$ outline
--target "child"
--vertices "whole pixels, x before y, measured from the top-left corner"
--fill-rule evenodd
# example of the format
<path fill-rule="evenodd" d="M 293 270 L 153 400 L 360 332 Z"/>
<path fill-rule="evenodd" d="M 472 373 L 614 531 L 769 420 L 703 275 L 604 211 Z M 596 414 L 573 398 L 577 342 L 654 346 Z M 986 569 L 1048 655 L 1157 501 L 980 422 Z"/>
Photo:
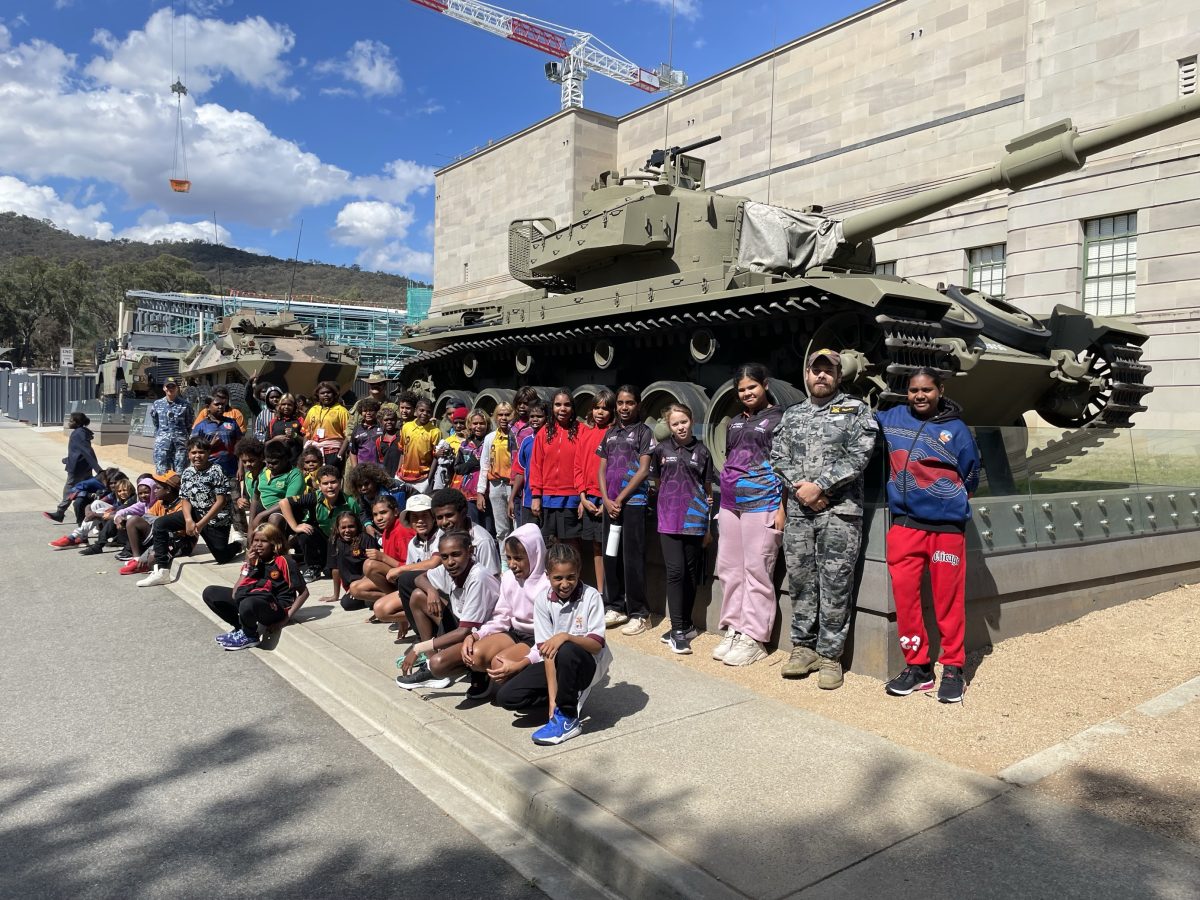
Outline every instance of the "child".
<path fill-rule="evenodd" d="M 330 548 L 332 588 L 332 594 L 320 598 L 321 602 L 339 603 L 339 595 L 344 588 L 347 592 L 340 599 L 343 608 L 350 610 L 363 608 L 362 604 L 350 593 L 349 587 L 362 578 L 368 551 L 378 546 L 376 540 L 365 534 L 358 517 L 354 512 L 347 510 L 338 514 L 334 522 L 332 543 Z"/>
<path fill-rule="evenodd" d="M 458 451 L 466 437 L 468 412 L 465 406 L 459 406 L 450 411 L 449 416 L 451 431 L 439 441 L 435 449 L 435 456 L 437 461 L 436 474 L 431 486 L 434 490 L 446 487 L 460 488 L 461 479 L 457 478 L 454 469 L 455 462 Z"/>
<path fill-rule="evenodd" d="M 62 500 L 54 512 L 43 512 L 44 517 L 61 524 L 64 520 L 66 508 L 70 505 L 76 483 L 86 480 L 94 473 L 100 474 L 102 470 L 92 446 L 93 432 L 87 427 L 91 420 L 82 412 L 75 412 L 68 415 L 67 424 L 70 431 L 67 455 L 62 461 L 66 472 L 66 481 L 62 494 Z M 82 509 L 77 514 L 77 525 L 82 522 Z"/>
<path fill-rule="evenodd" d="M 509 423 L 513 414 L 513 407 L 508 402 L 501 402 L 494 409 L 495 429 L 485 437 L 480 454 L 481 473 L 486 472 L 487 499 L 490 504 L 495 536 L 502 543 L 514 527 L 510 510 L 511 464 L 515 449 L 515 442 L 509 429 Z M 483 475 L 481 474 L 481 491 L 483 486 Z"/>
<path fill-rule="evenodd" d="M 499 580 L 474 560 L 470 533 L 462 531 L 444 532 L 439 541 L 440 566 L 418 575 L 411 600 L 412 618 L 421 640 L 404 656 L 396 682 L 402 689 L 411 690 L 421 687 L 439 689 L 450 686 L 452 676 L 463 667 L 461 642 L 475 629 L 490 619 L 499 596 Z"/>
<path fill-rule="evenodd" d="M 216 636 L 216 641 L 224 650 L 235 651 L 260 645 L 262 631 L 285 624 L 306 601 L 308 591 L 294 564 L 287 556 L 282 531 L 267 523 L 258 527 L 253 533 L 245 562 L 235 587 L 211 586 L 204 588 L 202 598 L 208 607 L 233 628 L 230 632 Z"/>
<path fill-rule="evenodd" d="M 152 534 L 152 526 L 158 517 L 177 511 L 180 507 L 179 491 L 181 482 L 179 474 L 169 471 L 160 475 L 156 474 L 151 477 L 155 485 L 153 495 L 154 501 L 143 516 L 127 516 L 125 521 L 128 549 L 117 553 L 116 559 L 125 562 L 119 572 L 123 575 L 144 574 L 150 572 L 150 562 L 153 557 L 152 550 L 144 549 L 143 542 Z"/>
<path fill-rule="evenodd" d="M 104 523 L 95 542 L 80 550 L 80 555 L 97 555 L 103 552 L 104 547 L 110 540 L 118 545 L 118 560 L 122 559 L 121 552 L 126 551 L 124 559 L 128 559 L 126 529 L 126 520 L 131 516 L 141 517 L 145 515 L 153 495 L 155 483 L 151 475 L 146 473 L 139 476 L 132 501 L 114 510 L 113 516 Z"/>
<path fill-rule="evenodd" d="M 531 427 L 529 421 L 529 414 L 530 406 L 536 402 L 543 402 L 536 389 L 531 386 L 523 386 L 517 390 L 513 400 L 514 411 L 514 418 L 510 427 L 510 432 L 518 449 L 525 437 L 531 433 Z"/>
<path fill-rule="evenodd" d="M 576 456 L 576 487 L 579 494 L 582 511 L 580 515 L 582 554 L 585 558 L 590 554 L 593 564 L 596 589 L 604 593 L 604 542 L 603 505 L 599 483 L 599 458 L 597 451 L 615 415 L 615 394 L 607 388 L 601 388 L 596 394 L 589 416 L 590 426 L 581 429 L 579 435 L 579 451 Z"/>
<path fill-rule="evenodd" d="M 293 456 L 302 449 L 304 434 L 304 418 L 298 414 L 300 409 L 297 397 L 290 393 L 285 393 L 279 399 L 269 426 L 267 444 L 281 443 L 290 447 Z"/>
<path fill-rule="evenodd" d="M 101 552 L 113 529 L 109 528 L 108 535 L 89 545 L 88 541 L 93 534 L 98 535 L 111 523 L 117 510 L 130 506 L 135 502 L 137 496 L 133 483 L 123 476 L 112 481 L 112 491 L 92 501 L 86 510 L 83 523 L 69 534 L 49 543 L 56 549 L 65 549 L 71 547 L 83 547 L 82 551 Z"/>
<path fill-rule="evenodd" d="M 340 472 L 344 461 L 343 446 L 348 427 L 348 412 L 338 399 L 338 386 L 332 381 L 323 381 L 318 384 L 316 392 L 318 403 L 310 408 L 305 416 L 304 427 L 306 446 L 315 446 L 323 453 L 324 464 L 337 466 Z"/>
<path fill-rule="evenodd" d="M 520 710 L 547 703 L 549 722 L 532 734 L 533 743 L 541 745 L 557 745 L 579 735 L 581 730 L 580 712 L 590 691 L 606 674 L 611 658 L 604 636 L 605 603 L 599 592 L 580 581 L 580 559 L 576 550 L 568 544 L 556 544 L 547 550 L 547 573 L 551 589 L 535 599 L 534 612 L 535 643 L 523 660 L 494 659 L 489 674 L 493 679 L 503 681 L 496 698 L 498 705 L 510 710 Z"/>
<path fill-rule="evenodd" d="M 188 441 L 187 448 L 190 465 L 180 476 L 180 510 L 157 517 L 152 525 L 152 535 L 155 565 L 150 574 L 136 583 L 140 588 L 169 584 L 171 580 L 169 546 L 172 533 L 182 528 L 190 538 L 202 537 L 218 565 L 229 562 L 242 551 L 241 543 L 229 543 L 230 516 L 229 511 L 229 490 L 225 473 L 212 463 L 209 455 L 210 443 L 206 437 L 193 437 Z"/>
<path fill-rule="evenodd" d="M 398 476 L 415 493 L 426 493 L 431 484 L 431 470 L 435 463 L 434 449 L 442 435 L 437 425 L 431 422 L 433 407 L 432 402 L 426 398 L 420 398 L 415 405 L 415 417 L 413 421 L 407 422 L 401 428 L 403 454 Z"/>
<path fill-rule="evenodd" d="M 317 447 L 306 447 L 301 452 L 299 458 L 299 465 L 302 477 L 303 493 L 315 493 L 318 489 L 318 478 L 317 474 L 324 463 L 324 455 Z"/>
<path fill-rule="evenodd" d="M 226 401 L 215 391 L 204 416 L 193 428 L 192 439 L 203 438 L 209 447 L 212 462 L 219 467 L 232 482 L 236 479 L 238 462 L 235 449 L 244 432 L 234 419 L 226 415 Z"/>
<path fill-rule="evenodd" d="M 666 574 L 670 627 L 661 639 L 674 654 L 691 654 L 691 642 L 698 632 L 691 620 L 697 589 L 703 575 L 704 548 L 711 539 L 709 528 L 712 502 L 713 463 L 707 448 L 692 434 L 693 418 L 691 409 L 684 404 L 672 404 L 667 407 L 666 415 L 670 436 L 652 449 L 652 468 L 658 483 L 657 506 L 657 522 Z"/>
<path fill-rule="evenodd" d="M 238 443 L 235 448 L 240 476 L 237 486 L 232 513 L 234 525 L 231 533 L 234 540 L 242 540 L 248 532 L 247 525 L 261 508 L 259 497 L 259 481 L 265 466 L 265 448 L 261 441 L 253 437 L 244 437 Z"/>
<path fill-rule="evenodd" d="M 640 393 L 631 385 L 623 385 L 616 391 L 616 422 L 607 431 L 597 451 L 600 461 L 598 479 L 603 501 L 605 536 L 613 526 L 621 526 L 618 556 L 605 556 L 606 627 L 626 623 L 621 633 L 628 635 L 641 634 L 646 628 L 649 615 L 645 592 L 644 553 L 647 494 L 645 481 L 649 472 L 653 436 L 649 427 L 639 419 Z"/>
<path fill-rule="evenodd" d="M 414 419 L 415 411 L 415 407 L 419 398 L 413 391 L 401 391 L 397 398 L 397 405 L 400 428 L 403 429 L 403 426 Z"/>
<path fill-rule="evenodd" d="M 273 385 L 262 385 L 264 402 L 256 415 L 252 430 L 254 438 L 265 443 L 270 436 L 269 432 L 271 423 L 275 417 L 278 404 L 283 395 L 282 389 Z"/>
<path fill-rule="evenodd" d="M 363 525 L 372 536 L 377 538 L 381 536 L 375 529 L 372 509 L 377 499 L 384 496 L 395 496 L 396 482 L 378 464 L 366 463 L 353 468 L 345 480 L 347 491 L 358 500 L 363 516 Z"/>
<path fill-rule="evenodd" d="M 361 518 L 362 510 L 358 499 L 344 494 L 341 472 L 336 466 L 327 464 L 317 470 L 318 491 L 283 498 L 279 504 L 279 511 L 288 526 L 297 536 L 298 551 L 301 558 L 301 572 L 306 583 L 318 580 L 326 568 L 328 549 L 334 523 L 339 514 L 348 510 Z"/>
<path fill-rule="evenodd" d="M 340 454 L 358 464 L 376 464 L 380 461 L 378 455 L 377 440 L 383 433 L 383 428 L 376 422 L 380 407 L 380 402 L 371 398 L 365 398 L 356 405 L 359 411 L 359 422 L 345 439 Z"/>
<path fill-rule="evenodd" d="M 260 524 L 270 523 L 283 530 L 286 524 L 278 510 L 278 504 L 285 497 L 298 495 L 304 492 L 304 476 L 292 463 L 291 452 L 287 445 L 282 443 L 268 443 L 264 448 L 264 468 L 258 477 L 257 492 L 251 511 L 252 527 L 257 528 Z M 319 454 L 315 453 L 310 458 L 314 470 L 319 467 Z"/>
<path fill-rule="evenodd" d="M 399 521 L 396 499 L 389 494 L 381 494 L 372 506 L 374 528 L 378 543 L 377 548 L 366 549 L 366 560 L 360 578 L 353 582 L 347 582 L 355 603 L 342 602 L 345 609 L 370 607 L 382 597 L 392 591 L 387 575 L 390 570 L 406 565 L 408 544 L 417 534 Z M 376 624 L 382 620 L 372 617 L 368 620 Z"/>
<path fill-rule="evenodd" d="M 549 422 L 534 438 L 529 459 L 528 480 L 532 516 L 541 525 L 545 542 L 568 542 L 578 550 L 581 531 L 579 516 L 581 506 L 575 481 L 576 459 L 580 448 L 579 431 L 572 394 L 565 388 L 553 393 Z"/>
<path fill-rule="evenodd" d="M 528 425 L 521 430 L 524 436 L 520 441 L 518 451 L 512 465 L 512 488 L 509 500 L 509 515 L 517 526 L 534 522 L 532 507 L 532 490 L 527 478 L 528 469 L 531 463 L 534 442 L 537 434 L 545 425 L 548 414 L 545 404 L 538 398 L 527 404 Z"/>
<path fill-rule="evenodd" d="M 527 656 L 534 642 L 533 610 L 536 599 L 549 591 L 550 585 L 545 569 L 545 544 L 539 527 L 533 524 L 520 527 L 504 543 L 507 567 L 500 581 L 500 595 L 492 616 L 476 633 L 465 638 L 462 645 L 462 661 L 471 671 L 471 683 L 466 699 L 482 699 L 490 689 L 493 680 L 489 677 L 492 670 L 498 675 L 496 683 L 504 683 L 509 667 Z"/>
<path fill-rule="evenodd" d="M 451 486 L 460 489 L 468 501 L 468 513 L 474 524 L 482 524 L 487 530 L 492 531 L 487 512 L 486 489 L 480 490 L 481 473 L 480 456 L 489 424 L 487 415 L 477 410 L 469 417 L 466 435 L 459 446 L 454 462 L 454 477 Z"/>
<path fill-rule="evenodd" d="M 394 479 L 397 475 L 401 462 L 403 445 L 399 431 L 398 413 L 395 407 L 390 407 L 382 410 L 380 417 L 380 434 L 376 437 L 375 446 L 376 461 L 381 465 L 386 473 Z"/>
<path fill-rule="evenodd" d="M 748 363 L 737 368 L 733 379 L 743 411 L 729 420 L 726 437 L 726 460 L 720 475 L 720 508 L 717 518 L 719 533 L 716 570 L 723 587 L 720 626 L 726 633 L 713 652 L 713 658 L 732 666 L 747 666 L 767 656 L 764 643 L 770 638 L 777 609 L 774 570 L 786 519 L 782 486 L 770 462 L 774 431 L 783 416 L 783 409 L 770 403 L 767 369 L 758 363 Z M 785 662 L 784 674 L 791 671 Z"/>
<path fill-rule="evenodd" d="M 373 606 L 374 617 L 380 622 L 392 623 L 388 628 L 398 631 L 397 644 L 407 632 L 409 620 L 406 611 L 406 604 L 415 588 L 416 575 L 440 565 L 437 543 L 437 529 L 432 511 L 431 498 L 427 495 L 417 494 L 409 497 L 398 520 L 400 524 L 414 532 L 405 553 L 406 564 L 390 569 L 385 576 L 389 585 L 396 585 L 398 589 L 381 597 Z"/>
<path fill-rule="evenodd" d="M 110 505 L 113 498 L 110 486 L 127 476 L 114 466 L 103 470 L 93 478 L 88 478 L 74 484 L 67 500 L 73 505 L 77 526 L 83 526 L 88 511 L 97 500 Z"/>

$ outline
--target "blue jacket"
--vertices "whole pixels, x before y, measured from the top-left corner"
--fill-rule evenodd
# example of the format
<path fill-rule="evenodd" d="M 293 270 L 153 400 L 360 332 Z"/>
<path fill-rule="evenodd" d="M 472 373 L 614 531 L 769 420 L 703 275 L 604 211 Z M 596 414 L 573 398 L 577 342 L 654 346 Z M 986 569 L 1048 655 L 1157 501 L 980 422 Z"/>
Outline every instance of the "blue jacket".
<path fill-rule="evenodd" d="M 887 444 L 890 472 L 887 486 L 888 506 L 894 518 L 912 520 L 901 523 L 920 528 L 924 525 L 956 525 L 960 530 L 972 516 L 967 497 L 977 489 L 979 477 L 979 454 L 971 433 L 959 417 L 961 409 L 954 401 L 943 399 L 936 414 L 925 421 L 914 416 L 908 406 L 898 406 L 877 415 Z"/>
<path fill-rule="evenodd" d="M 71 430 L 68 443 L 68 452 L 63 461 L 68 477 L 73 483 L 89 478 L 93 472 L 98 473 L 102 470 L 92 447 L 93 433 L 88 427 L 79 427 Z"/>

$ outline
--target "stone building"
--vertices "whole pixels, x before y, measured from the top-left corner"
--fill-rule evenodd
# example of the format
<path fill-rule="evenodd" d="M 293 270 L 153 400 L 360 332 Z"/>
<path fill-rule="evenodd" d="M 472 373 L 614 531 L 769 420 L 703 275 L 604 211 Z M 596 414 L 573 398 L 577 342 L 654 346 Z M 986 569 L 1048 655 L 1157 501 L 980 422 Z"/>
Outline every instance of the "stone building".
<path fill-rule="evenodd" d="M 1070 116 L 1083 131 L 1197 91 L 1200 7 L 1171 0 L 1081 0 L 887 0 L 617 119 L 581 109 L 558 113 L 436 173 L 434 307 L 496 297 L 523 288 L 507 276 L 507 224 L 516 217 L 550 216 L 563 225 L 600 170 L 636 170 L 654 148 L 721 135 L 722 141 L 705 149 L 708 187 L 796 209 L 817 202 L 839 217 L 990 167 L 1009 139 Z M 1200 121 L 1095 156 L 1084 170 L 1013 194 L 990 193 L 876 239 L 881 269 L 926 283 L 951 282 L 987 289 L 1038 315 L 1061 303 L 1104 314 L 1127 315 L 1152 334 L 1145 359 L 1153 365 L 1150 411 L 1137 420 L 1142 427 L 1200 429 L 1200 407 L 1186 398 L 1200 385 L 1200 253 Z"/>

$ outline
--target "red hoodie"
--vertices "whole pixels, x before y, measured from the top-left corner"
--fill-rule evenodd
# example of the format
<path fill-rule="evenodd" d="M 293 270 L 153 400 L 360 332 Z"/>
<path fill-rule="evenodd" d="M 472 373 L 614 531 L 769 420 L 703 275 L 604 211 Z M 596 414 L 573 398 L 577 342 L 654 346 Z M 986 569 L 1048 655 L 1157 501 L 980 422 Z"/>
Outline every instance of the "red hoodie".
<path fill-rule="evenodd" d="M 548 439 L 549 429 L 544 427 L 535 434 L 528 476 L 531 493 L 534 497 L 557 496 L 577 497 L 575 474 L 576 457 L 581 446 L 580 439 L 584 426 L 580 426 L 573 441 L 566 429 L 556 426 L 553 440 Z"/>
<path fill-rule="evenodd" d="M 575 473 L 575 488 L 577 494 L 585 492 L 591 497 L 600 497 L 599 478 L 599 470 L 600 458 L 595 451 L 603 441 L 606 430 L 588 425 L 581 425 L 577 437 L 579 448 L 576 456 Z"/>

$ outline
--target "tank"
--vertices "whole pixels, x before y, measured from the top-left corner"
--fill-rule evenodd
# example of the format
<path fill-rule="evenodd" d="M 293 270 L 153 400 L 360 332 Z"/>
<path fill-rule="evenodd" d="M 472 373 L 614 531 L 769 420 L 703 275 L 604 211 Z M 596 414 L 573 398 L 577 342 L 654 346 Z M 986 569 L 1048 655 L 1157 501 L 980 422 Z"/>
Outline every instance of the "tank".
<path fill-rule="evenodd" d="M 696 412 L 715 451 L 725 442 L 712 440 L 738 406 L 730 370 L 749 359 L 769 366 L 775 402 L 787 404 L 803 398 L 803 361 L 812 349 L 829 347 L 842 353 L 845 387 L 881 407 L 902 401 L 909 373 L 928 365 L 947 374 L 947 393 L 964 405 L 968 425 L 1012 425 L 1032 410 L 1057 428 L 1125 427 L 1145 408 L 1147 365 L 1140 360 L 1147 334 L 1128 321 L 1090 315 L 1064 305 L 1039 318 L 997 298 L 958 286 L 931 287 L 898 277 L 874 275 L 873 237 L 994 189 L 1017 190 L 1081 168 L 1088 156 L 1200 116 L 1199 94 L 1081 135 L 1068 119 L 1016 138 L 991 169 L 839 221 L 814 206 L 798 212 L 704 189 L 705 162 L 691 152 L 717 139 L 654 152 L 640 172 L 602 172 L 564 227 L 545 217 L 514 221 L 508 231 L 509 272 L 531 290 L 441 311 L 414 328 L 405 342 L 418 352 L 403 365 L 402 381 L 418 382 L 438 399 L 452 394 L 489 410 L 518 385 L 566 384 L 585 408 L 599 383 L 643 385 L 643 413 L 665 435 L 659 418 L 667 403 L 683 400 Z"/>
<path fill-rule="evenodd" d="M 342 395 L 348 392 L 358 372 L 358 349 L 329 342 L 317 334 L 310 324 L 300 322 L 292 312 L 265 314 L 244 309 L 221 319 L 211 340 L 194 346 L 183 361 L 182 375 L 187 384 L 185 395 L 193 401 L 212 387 L 223 384 L 229 389 L 231 402 L 236 406 L 244 406 L 245 386 L 252 378 L 283 387 L 289 392 L 313 398 L 318 382 L 331 381 L 337 384 Z"/>
<path fill-rule="evenodd" d="M 128 332 L 119 339 L 109 342 L 102 356 L 97 373 L 97 396 L 101 398 L 133 396 L 139 398 L 156 397 L 161 394 L 161 388 L 167 377 L 178 374 L 181 361 L 193 346 L 193 342 L 189 337 L 155 332 Z"/>

